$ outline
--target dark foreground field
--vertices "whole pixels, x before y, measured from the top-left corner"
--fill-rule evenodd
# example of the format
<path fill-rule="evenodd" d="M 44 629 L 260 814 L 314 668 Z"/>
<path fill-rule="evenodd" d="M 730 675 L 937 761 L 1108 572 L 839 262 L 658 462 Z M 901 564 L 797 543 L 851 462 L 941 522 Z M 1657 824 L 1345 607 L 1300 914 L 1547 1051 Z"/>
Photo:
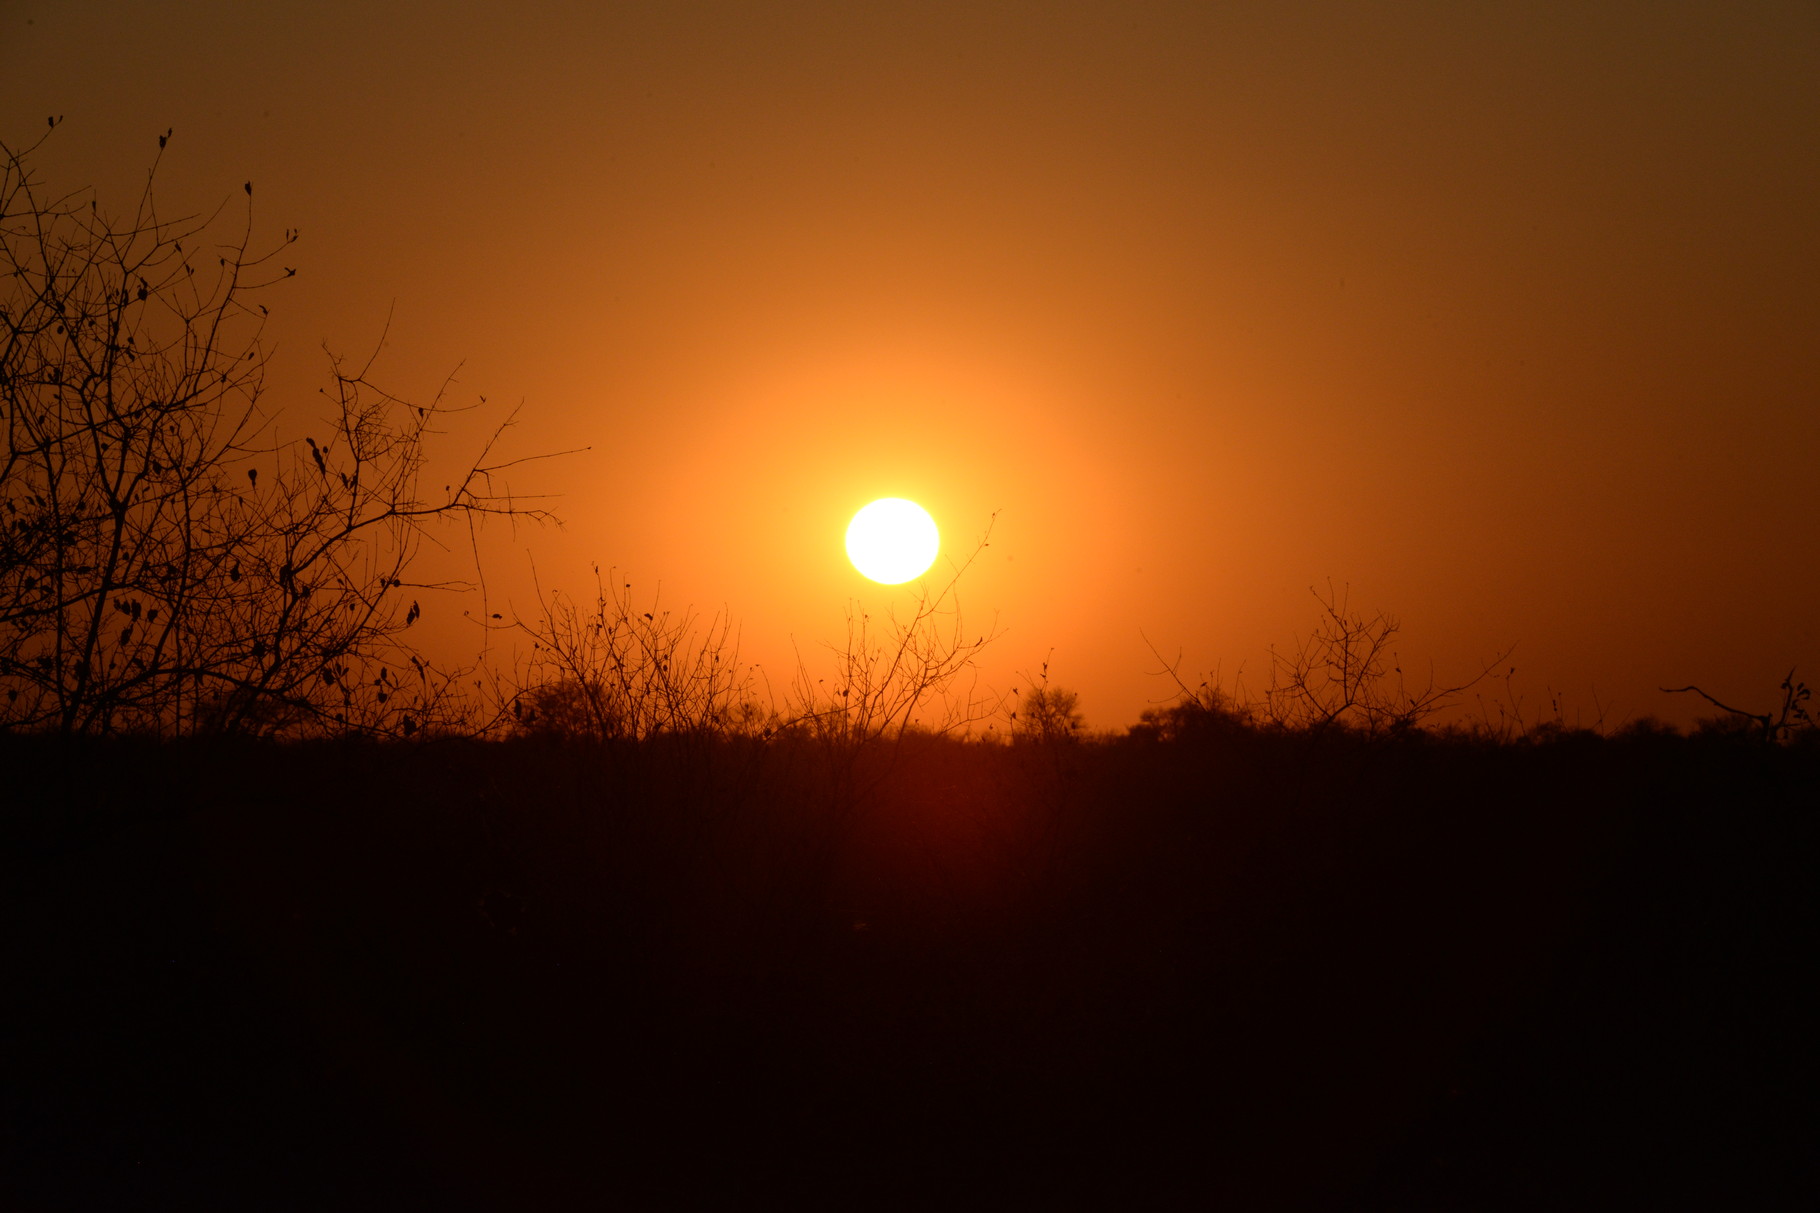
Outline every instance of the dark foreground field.
<path fill-rule="evenodd" d="M 1820 754 L 1724 739 L 1566 737 L 1505 747 L 1414 738 L 1382 742 L 1214 731 L 1199 737 L 1015 750 L 917 739 L 849 766 L 807 745 L 686 742 L 608 751 L 531 743 L 277 746 L 1 741 L 0 1205 L 8 1209 L 1099 1208 L 1811 1208 L 1816 1137 L 1815 868 Z"/>

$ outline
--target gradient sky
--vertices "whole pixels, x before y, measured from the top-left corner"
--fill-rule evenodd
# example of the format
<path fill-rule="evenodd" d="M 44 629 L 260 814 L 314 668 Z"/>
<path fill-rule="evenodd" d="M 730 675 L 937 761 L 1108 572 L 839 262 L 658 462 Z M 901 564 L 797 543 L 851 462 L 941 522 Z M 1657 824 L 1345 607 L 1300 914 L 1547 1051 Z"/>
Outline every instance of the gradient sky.
<path fill-rule="evenodd" d="M 1261 691 L 1269 656 L 1315 622 L 1311 585 L 1350 584 L 1353 605 L 1402 617 L 1404 662 L 1464 675 L 1509 644 L 1524 709 L 1610 724 L 1647 712 L 1684 722 L 1698 705 L 1656 691 L 1689 682 L 1762 711 L 1789 665 L 1820 666 L 1820 7 L 1812 3 L 664 3 L 0 3 L 0 137 L 17 146 L 64 117 L 36 162 L 46 179 L 126 206 L 166 127 L 177 132 L 160 171 L 167 205 L 210 210 L 251 178 L 261 230 L 302 229 L 297 278 L 272 295 L 272 404 L 314 393 L 328 345 L 364 357 L 394 313 L 380 379 L 423 399 L 459 364 L 458 396 L 523 407 L 512 450 L 592 449 L 525 472 L 517 488 L 561 493 L 562 532 L 495 532 L 488 547 L 494 608 L 536 609 L 528 577 L 582 591 L 595 560 L 678 606 L 731 611 L 746 656 L 778 675 L 837 636 L 849 599 L 876 610 L 905 596 L 864 583 L 841 553 L 846 517 L 874 496 L 911 496 L 935 513 L 953 553 L 998 521 L 961 594 L 969 620 L 1004 629 L 985 665 L 1002 690 L 1047 658 L 1097 725 L 1123 725 L 1170 690 L 1145 642 Z"/>

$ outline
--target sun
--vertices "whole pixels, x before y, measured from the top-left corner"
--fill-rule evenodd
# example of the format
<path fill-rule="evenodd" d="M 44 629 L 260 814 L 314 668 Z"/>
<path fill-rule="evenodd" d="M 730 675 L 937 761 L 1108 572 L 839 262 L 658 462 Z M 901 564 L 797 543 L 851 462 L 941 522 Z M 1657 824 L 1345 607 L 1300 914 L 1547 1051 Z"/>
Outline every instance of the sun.
<path fill-rule="evenodd" d="M 903 583 L 919 576 L 929 568 L 938 553 L 940 541 L 938 529 L 932 517 L 916 503 L 902 498 L 885 498 L 871 502 L 855 515 L 846 531 L 846 550 L 855 568 L 870 580 L 889 585 Z"/>

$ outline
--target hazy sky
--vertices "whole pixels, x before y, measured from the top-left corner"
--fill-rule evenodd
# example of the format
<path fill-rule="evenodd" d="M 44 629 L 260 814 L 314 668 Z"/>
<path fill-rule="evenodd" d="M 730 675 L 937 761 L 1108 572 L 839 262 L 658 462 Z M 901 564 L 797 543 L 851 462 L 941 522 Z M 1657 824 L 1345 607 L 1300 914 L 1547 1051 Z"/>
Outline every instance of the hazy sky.
<path fill-rule="evenodd" d="M 37 164 L 54 185 L 95 185 L 124 209 L 167 127 L 176 133 L 159 174 L 169 204 L 211 209 L 251 178 L 261 230 L 302 229 L 297 278 L 271 297 L 274 403 L 321 383 L 322 345 L 364 357 L 394 314 L 379 377 L 400 393 L 427 398 L 459 363 L 458 396 L 523 407 L 512 449 L 593 448 L 525 474 L 518 488 L 559 492 L 564 531 L 494 536 L 494 595 L 531 612 L 531 556 L 544 585 L 585 589 L 595 560 L 677 605 L 731 611 L 746 655 L 777 674 L 840 635 L 844 604 L 902 601 L 853 573 L 840 548 L 846 517 L 877 495 L 921 500 L 957 552 L 998 520 L 961 593 L 969 619 L 1002 627 L 987 672 L 1003 688 L 1046 658 L 1099 725 L 1123 724 L 1169 691 L 1145 642 L 1261 691 L 1268 655 L 1314 623 L 1310 585 L 1350 584 L 1353 604 L 1401 616 L 1404 660 L 1457 675 L 1514 643 L 1515 691 L 1533 713 L 1559 691 L 1568 719 L 1690 712 L 1655 688 L 1687 682 L 1765 708 L 1789 665 L 1820 668 L 1820 4 L 1792 3 L 663 3 L 0 3 L 0 138 L 16 146 L 64 117 Z"/>

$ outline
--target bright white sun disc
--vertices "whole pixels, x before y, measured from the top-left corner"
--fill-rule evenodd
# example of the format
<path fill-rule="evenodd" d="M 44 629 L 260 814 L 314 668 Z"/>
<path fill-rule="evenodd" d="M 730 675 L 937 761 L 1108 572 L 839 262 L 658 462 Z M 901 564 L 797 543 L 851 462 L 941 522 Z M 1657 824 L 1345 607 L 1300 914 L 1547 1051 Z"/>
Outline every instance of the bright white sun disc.
<path fill-rule="evenodd" d="M 933 518 L 916 503 L 900 498 L 883 498 L 865 506 L 853 517 L 846 534 L 846 550 L 854 566 L 867 578 L 883 584 L 899 584 L 919 576 L 931 566 L 939 550 L 939 533 Z"/>

